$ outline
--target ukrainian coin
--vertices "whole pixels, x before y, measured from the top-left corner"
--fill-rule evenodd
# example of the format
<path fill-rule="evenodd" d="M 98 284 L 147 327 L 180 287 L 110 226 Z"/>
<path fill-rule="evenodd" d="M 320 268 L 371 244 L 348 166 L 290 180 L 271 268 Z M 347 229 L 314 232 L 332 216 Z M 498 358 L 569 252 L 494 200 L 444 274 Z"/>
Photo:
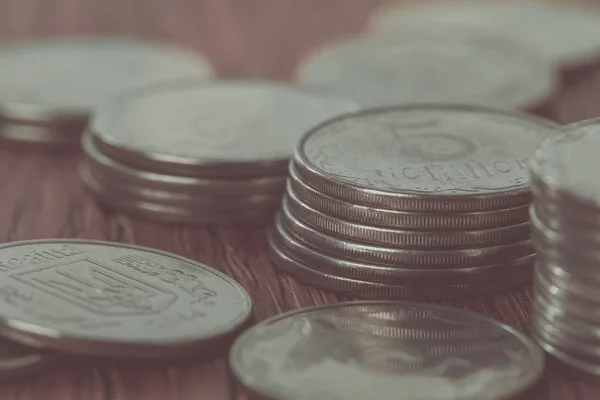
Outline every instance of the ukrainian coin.
<path fill-rule="evenodd" d="M 530 275 L 535 258 L 533 254 L 515 260 L 513 254 L 511 262 L 475 267 L 452 268 L 442 265 L 437 268 L 425 268 L 413 266 L 388 266 L 371 263 L 366 263 L 349 260 L 329 255 L 306 245 L 285 230 L 277 220 L 275 229 L 271 234 L 271 241 L 275 246 L 288 252 L 296 259 L 307 265 L 317 266 L 319 271 L 329 274 L 353 279 L 391 284 L 429 284 L 474 282 L 479 279 L 485 280 L 490 278 L 503 279 L 526 273 Z"/>
<path fill-rule="evenodd" d="M 163 223 L 184 224 L 218 224 L 237 225 L 264 221 L 273 216 L 279 203 L 278 201 L 269 206 L 246 207 L 238 209 L 198 208 L 172 205 L 150 200 L 124 196 L 90 180 L 86 180 L 86 184 L 100 204 L 116 210 L 125 212 L 145 219 L 158 221 Z"/>
<path fill-rule="evenodd" d="M 534 254 L 535 251 L 531 240 L 504 245 L 480 248 L 447 250 L 443 249 L 436 249 L 418 250 L 362 243 L 328 234 L 313 228 L 299 220 L 283 208 L 276 219 L 277 223 L 297 239 L 311 247 L 319 249 L 331 255 L 357 261 L 380 264 L 390 266 L 413 266 L 421 268 L 439 267 L 443 266 L 447 268 L 474 267 L 495 263 L 501 263 Z"/>
<path fill-rule="evenodd" d="M 524 391 L 540 377 L 544 364 L 544 353 L 524 335 L 505 325 L 480 315 L 464 310 L 400 302 L 352 302 L 292 311 L 266 320 L 245 332 L 233 345 L 229 358 L 231 367 L 236 378 L 249 392 L 271 399 L 287 400 L 328 399 L 413 399 L 418 398 L 437 399 L 506 399 Z M 365 330 L 357 331 L 343 321 L 354 321 L 353 326 L 392 328 L 387 335 L 373 334 Z M 467 335 L 450 340 L 441 335 L 469 330 L 478 332 L 479 336 Z M 421 334 L 407 337 L 401 327 Z M 439 339 L 428 338 L 427 334 L 434 331 L 440 335 Z"/>
<path fill-rule="evenodd" d="M 97 150 L 94 145 L 91 135 L 85 135 L 82 139 L 82 146 L 86 156 L 85 161 L 89 169 L 100 175 L 104 176 L 113 182 L 118 182 L 124 185 L 130 185 L 166 191 L 173 193 L 183 193 L 209 195 L 213 196 L 228 195 L 267 194 L 275 194 L 280 197 L 285 188 L 286 176 L 274 176 L 238 179 L 212 179 L 195 176 L 182 176 L 161 174 L 131 167 L 114 160 Z"/>
<path fill-rule="evenodd" d="M 356 100 L 362 107 L 382 107 L 423 103 L 463 104 L 480 105 L 503 109 L 533 108 L 545 102 L 557 89 L 558 77 L 553 66 L 540 58 L 528 48 L 522 47 L 518 41 L 507 41 L 495 35 L 480 34 L 468 36 L 449 35 L 444 31 L 436 35 L 399 35 L 388 41 L 367 39 L 361 40 L 353 39 L 325 47 L 308 57 L 296 70 L 295 79 L 299 82 L 327 89 Z"/>
<path fill-rule="evenodd" d="M 317 91 L 305 90 L 298 87 L 269 83 L 226 82 L 208 83 L 188 80 L 135 90 L 121 96 L 99 110 L 91 124 L 91 130 L 97 139 L 96 146 L 104 153 L 125 163 L 164 173 L 225 176 L 269 175 L 287 173 L 288 161 L 294 147 L 301 136 L 311 127 L 327 119 L 343 113 L 357 110 L 358 106 L 352 101 Z"/>
<path fill-rule="evenodd" d="M 527 222 L 512 226 L 493 229 L 475 231 L 413 231 L 365 225 L 345 221 L 332 217 L 320 212 L 300 201 L 293 192 L 288 191 L 283 199 L 282 206 L 283 210 L 316 229 L 344 238 L 351 238 L 366 243 L 396 246 L 407 249 L 468 248 L 498 245 L 523 241 L 530 238 L 530 224 Z"/>
<path fill-rule="evenodd" d="M 309 267 L 272 241 L 269 248 L 271 259 L 276 267 L 282 272 L 312 286 L 331 292 L 335 292 L 366 299 L 400 299 L 420 301 L 440 301 L 453 300 L 466 297 L 488 295 L 498 292 L 510 290 L 522 285 L 531 279 L 531 271 L 526 271 L 522 274 L 515 274 L 508 280 L 489 279 L 466 283 L 451 283 L 436 285 L 427 284 L 417 285 L 411 283 L 406 285 L 374 282 L 334 275 Z"/>
<path fill-rule="evenodd" d="M 295 166 L 291 164 L 287 190 L 294 192 L 308 205 L 323 213 L 353 222 L 377 225 L 384 227 L 424 230 L 459 230 L 476 230 L 501 227 L 519 224 L 528 220 L 529 207 L 523 206 L 493 211 L 464 213 L 438 213 L 434 214 L 407 212 L 398 210 L 376 208 L 352 203 L 334 198 L 318 191 L 303 181 L 296 170 Z"/>
<path fill-rule="evenodd" d="M 148 188 L 138 185 L 134 186 L 112 181 L 109 177 L 105 177 L 90 169 L 88 165 L 82 164 L 80 167 L 80 175 L 83 181 L 93 190 L 111 193 L 120 198 L 125 198 L 133 200 L 155 202 L 169 206 L 188 208 L 208 209 L 225 211 L 242 209 L 250 207 L 267 207 L 276 208 L 280 205 L 282 194 L 276 195 L 246 193 L 246 195 L 230 196 L 221 196 L 217 195 L 181 193 L 158 189 Z"/>
<path fill-rule="evenodd" d="M 40 371 L 52 365 L 56 364 L 57 360 L 55 357 L 45 355 L 11 342 L 3 341 L 0 344 L 0 379 L 6 379 L 26 375 Z M 10 294 L 6 295 L 0 292 L 0 298 L 10 297 Z"/>
<path fill-rule="evenodd" d="M 203 58 L 191 52 L 161 44 L 121 39 L 108 39 L 77 37 L 24 42 L 5 46 L 0 49 L 0 111 L 6 116 L 25 120 L 86 119 L 90 111 L 124 89 L 155 83 L 163 80 L 188 77 L 207 78 L 211 73 L 211 69 Z"/>
<path fill-rule="evenodd" d="M 3 284 L 2 290 L 11 301 L 0 301 L 0 333 L 6 337 L 29 346 L 59 350 L 66 353 L 96 356 L 160 357 L 197 351 L 228 338 L 248 320 L 251 312 L 251 300 L 245 290 L 237 283 L 223 274 L 202 264 L 173 254 L 135 246 L 107 242 L 57 239 L 8 243 L 0 246 L 0 274 Z"/>
<path fill-rule="evenodd" d="M 600 55 L 600 10 L 594 7 L 577 4 L 571 1 L 560 4 L 547 2 L 512 0 L 494 1 L 454 0 L 456 1 L 434 2 L 425 5 L 421 3 L 415 7 L 398 7 L 396 2 L 390 7 L 384 7 L 371 18 L 372 29 L 384 35 L 394 35 L 405 23 L 459 23 L 469 26 L 492 28 L 508 38 L 524 42 L 541 54 L 544 58 L 555 64 L 588 62 Z"/>
<path fill-rule="evenodd" d="M 490 211 L 527 205 L 530 201 L 527 162 L 542 141 L 558 132 L 557 125 L 543 119 L 481 108 L 454 106 L 409 106 L 368 110 L 339 117 L 318 126 L 307 133 L 297 146 L 294 161 L 298 173 L 304 181 L 323 193 L 338 199 L 365 205 L 396 210 L 435 213 Z"/>

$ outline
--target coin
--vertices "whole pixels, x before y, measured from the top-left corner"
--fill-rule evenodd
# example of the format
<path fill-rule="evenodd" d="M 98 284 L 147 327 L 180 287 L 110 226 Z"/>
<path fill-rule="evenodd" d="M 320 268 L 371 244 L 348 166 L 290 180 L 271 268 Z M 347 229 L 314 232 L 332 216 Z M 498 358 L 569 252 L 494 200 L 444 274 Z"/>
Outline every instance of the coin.
<path fill-rule="evenodd" d="M 376 263 L 389 266 L 407 266 L 426 267 L 444 266 L 448 268 L 469 267 L 514 260 L 534 253 L 533 245 L 531 240 L 504 245 L 480 248 L 446 250 L 448 249 L 427 249 L 423 250 L 407 249 L 389 246 L 361 243 L 351 239 L 342 238 L 322 232 L 309 226 L 296 218 L 283 208 L 276 219 L 276 224 L 280 223 L 282 227 L 297 239 L 310 246 L 335 256 L 368 263 Z"/>
<path fill-rule="evenodd" d="M 318 91 L 283 84 L 234 81 L 212 83 L 190 80 L 183 80 L 175 83 L 161 84 L 123 94 L 99 110 L 92 121 L 90 129 L 97 139 L 95 143 L 99 150 L 118 161 L 157 172 L 185 175 L 220 176 L 249 176 L 282 174 L 287 172 L 288 160 L 297 141 L 310 127 L 339 114 L 357 110 L 359 106 L 352 101 Z"/>
<path fill-rule="evenodd" d="M 199 194 L 212 196 L 258 194 L 276 194 L 280 197 L 284 190 L 286 180 L 285 176 L 273 176 L 237 179 L 213 179 L 194 176 L 182 176 L 157 173 L 131 167 L 108 157 L 96 149 L 91 135 L 87 134 L 82 138 L 82 146 L 86 156 L 85 161 L 86 167 L 96 175 L 101 175 L 114 182 L 118 182 L 122 185 L 128 185 L 177 193 Z"/>
<path fill-rule="evenodd" d="M 423 103 L 463 104 L 480 105 L 503 109 L 533 108 L 545 102 L 557 89 L 558 78 L 553 66 L 516 41 L 507 41 L 504 37 L 482 33 L 468 36 L 462 35 L 458 37 L 444 30 L 435 35 L 430 31 L 422 35 L 398 35 L 389 41 L 368 39 L 351 39 L 328 45 L 308 56 L 295 71 L 295 78 L 297 82 L 327 89 L 356 100 L 362 107 L 382 107 Z"/>
<path fill-rule="evenodd" d="M 141 86 L 169 79 L 192 77 L 206 78 L 212 74 L 211 68 L 201 56 L 169 45 L 118 38 L 68 37 L 16 43 L 0 48 L 0 111 L 5 116 L 20 120 L 51 121 L 58 119 L 86 119 L 90 111 L 123 89 Z"/>
<path fill-rule="evenodd" d="M 544 364 L 543 352 L 524 335 L 505 325 L 469 311 L 418 304 L 395 302 L 351 302 L 291 311 L 259 323 L 239 337 L 231 349 L 229 360 L 234 376 L 251 393 L 271 399 L 387 399 L 391 398 L 402 399 L 506 399 L 524 391 L 540 377 Z M 446 333 L 460 329 L 481 332 L 477 337 L 432 340 L 424 336 L 429 332 Z M 394 335 L 381 336 L 351 329 L 340 320 L 354 321 L 353 326 L 382 327 L 392 326 Z M 421 335 L 404 337 L 402 327 L 410 328 Z M 469 350 L 456 353 L 455 349 L 468 346 Z"/>
<path fill-rule="evenodd" d="M 136 246 L 96 241 L 52 239 L 6 243 L 0 246 L 0 275 L 3 283 L 1 292 L 7 300 L 0 302 L 0 333 L 6 337 L 29 346 L 58 350 L 65 353 L 95 356 L 138 357 L 159 357 L 199 351 L 231 336 L 249 319 L 251 311 L 251 300 L 245 290 L 237 283 L 220 272 L 197 262 L 173 254 Z"/>
<path fill-rule="evenodd" d="M 271 242 L 277 247 L 283 249 L 296 259 L 307 265 L 315 266 L 316 270 L 329 274 L 353 279 L 392 284 L 429 284 L 434 285 L 442 283 L 461 283 L 494 277 L 502 279 L 525 272 L 530 273 L 532 268 L 535 255 L 531 254 L 512 262 L 487 265 L 476 267 L 449 268 L 445 265 L 428 268 L 413 266 L 388 266 L 371 263 L 366 263 L 349 260 L 321 252 L 318 248 L 313 248 L 306 245 L 286 231 L 278 219 L 270 237 Z M 513 260 L 515 255 L 510 256 Z"/>
<path fill-rule="evenodd" d="M 0 344 L 0 379 L 10 379 L 38 372 L 56 364 L 58 360 L 55 357 L 39 353 L 33 350 L 11 342 L 3 341 Z M 0 297 L 4 297 L 1 293 Z"/>
<path fill-rule="evenodd" d="M 290 173 L 287 186 L 289 191 L 297 194 L 303 202 L 321 212 L 342 219 L 354 222 L 369 224 L 385 227 L 424 230 L 459 230 L 475 230 L 514 225 L 528 220 L 529 207 L 524 206 L 492 211 L 468 213 L 439 213 L 433 214 L 409 212 L 377 208 L 356 204 L 334 198 L 320 192 L 303 181 L 293 164 L 290 167 Z"/>
<path fill-rule="evenodd" d="M 404 211 L 435 213 L 490 211 L 527 205 L 530 200 L 527 162 L 543 139 L 558 133 L 557 125 L 543 119 L 476 107 L 420 105 L 367 110 L 338 117 L 316 127 L 305 135 L 296 148 L 294 160 L 298 173 L 304 181 L 323 193 L 341 200 L 364 205 Z"/>
<path fill-rule="evenodd" d="M 398 299 L 420 301 L 440 301 L 453 300 L 473 296 L 489 295 L 497 292 L 511 290 L 523 284 L 531 279 L 531 273 L 526 268 L 522 274 L 513 274 L 509 280 L 490 279 L 485 281 L 481 279 L 474 282 L 462 283 L 451 283 L 436 285 L 426 284 L 418 285 L 411 283 L 403 285 L 397 284 L 373 282 L 360 279 L 354 279 L 326 273 L 308 266 L 275 243 L 270 241 L 269 253 L 274 265 L 282 272 L 298 279 L 312 286 L 331 292 L 336 292 L 365 299 Z"/>
<path fill-rule="evenodd" d="M 0 118 L 0 138 L 13 141 L 50 144 L 58 144 L 62 145 L 71 144 L 79 144 L 79 135 L 83 128 L 83 124 L 74 124 L 66 123 L 49 125 L 43 124 L 34 124 L 7 120 Z"/>
<path fill-rule="evenodd" d="M 527 222 L 512 226 L 486 230 L 474 231 L 413 231 L 365 225 L 341 220 L 327 215 L 318 211 L 302 202 L 293 192 L 288 191 L 283 199 L 282 208 L 286 212 L 316 229 L 344 238 L 352 238 L 358 241 L 373 244 L 380 244 L 394 246 L 409 249 L 439 249 L 470 248 L 482 246 L 490 246 L 527 240 L 530 236 L 530 224 Z"/>
<path fill-rule="evenodd" d="M 526 43 L 549 61 L 556 64 L 570 63 L 584 63 L 595 59 L 600 53 L 600 9 L 569 1 L 561 4 L 545 2 L 513 0 L 493 1 L 455 0 L 453 1 L 421 3 L 414 7 L 398 7 L 398 3 L 394 3 L 381 9 L 372 16 L 370 25 L 373 30 L 385 34 L 393 34 L 407 22 L 414 24 L 421 22 L 438 23 L 451 22 L 460 23 L 470 26 L 480 26 L 502 32 L 504 36 Z"/>

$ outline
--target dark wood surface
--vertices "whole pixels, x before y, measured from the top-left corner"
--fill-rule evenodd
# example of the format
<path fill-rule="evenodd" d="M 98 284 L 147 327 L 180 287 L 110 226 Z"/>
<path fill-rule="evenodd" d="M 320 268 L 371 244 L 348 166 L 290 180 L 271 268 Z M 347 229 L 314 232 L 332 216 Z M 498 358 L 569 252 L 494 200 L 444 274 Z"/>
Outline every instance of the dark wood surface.
<path fill-rule="evenodd" d="M 64 34 L 117 34 L 170 40 L 189 45 L 207 54 L 222 77 L 288 78 L 294 65 L 317 45 L 361 30 L 368 15 L 382 0 L 24 0 L 0 0 L 0 40 L 11 41 L 34 36 Z M 77 175 L 78 151 L 2 143 L 0 149 L 0 238 L 4 241 L 44 238 L 83 238 L 119 241 L 153 247 L 196 259 L 223 271 L 243 284 L 254 299 L 256 319 L 261 319 L 286 310 L 339 300 L 337 296 L 309 288 L 291 279 L 277 276 L 266 255 L 265 227 L 235 228 L 208 227 L 204 228 L 168 227 L 100 209 L 84 188 Z M 199 361 L 186 365 L 167 363 L 137 367 L 123 365 L 114 367 L 80 363 L 75 367 L 58 368 L 35 377 L 0 384 L 0 399 L 72 399 L 151 400 L 206 399 L 223 400 L 237 398 L 228 376 L 225 356 L 206 362 Z M 600 64 L 565 72 L 563 89 L 552 103 L 551 116 L 559 122 L 566 123 L 600 115 Z M 599 399 L 600 389 L 595 384 L 551 361 L 544 378 L 535 390 L 523 397 L 530 399 Z M 529 287 L 513 293 L 451 303 L 494 317 L 520 329 L 527 329 L 527 315 L 531 297 Z"/>

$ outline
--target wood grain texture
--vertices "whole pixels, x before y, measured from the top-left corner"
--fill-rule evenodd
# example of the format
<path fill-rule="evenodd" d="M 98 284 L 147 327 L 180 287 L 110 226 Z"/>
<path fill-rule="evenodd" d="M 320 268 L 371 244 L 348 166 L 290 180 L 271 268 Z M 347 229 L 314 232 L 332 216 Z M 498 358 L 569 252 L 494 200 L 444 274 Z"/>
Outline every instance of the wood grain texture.
<path fill-rule="evenodd" d="M 321 44 L 361 30 L 370 12 L 383 1 L 374 0 L 28 0 L 1 0 L 0 5 L 0 40 L 12 41 L 30 37 L 63 34 L 115 34 L 175 41 L 195 48 L 209 57 L 220 76 L 286 79 L 302 57 Z M 267 258 L 265 232 L 268 221 L 262 227 L 230 228 L 211 227 L 201 228 L 163 226 L 101 209 L 84 189 L 77 175 L 78 151 L 3 143 L 0 148 L 0 239 L 4 241 L 44 238 L 84 238 L 117 241 L 154 247 L 198 260 L 214 267 L 233 277 L 245 286 L 254 300 L 256 319 L 261 319 L 286 310 L 339 300 L 337 296 L 307 287 L 291 279 L 277 276 Z M 109 366 L 85 362 L 59 368 L 35 377 L 0 384 L 0 398 L 13 400 L 54 399 L 166 400 L 191 399 L 230 400 L 238 397 L 227 373 L 226 357 L 183 364 L 177 363 Z M 552 116 L 562 124 L 600 115 L 600 64 L 565 72 L 563 88 L 551 105 Z M 583 377 L 551 361 L 543 381 L 522 398 L 567 400 L 600 399 L 600 389 Z M 494 317 L 520 329 L 526 329 L 531 292 L 527 288 L 513 293 L 452 303 Z"/>

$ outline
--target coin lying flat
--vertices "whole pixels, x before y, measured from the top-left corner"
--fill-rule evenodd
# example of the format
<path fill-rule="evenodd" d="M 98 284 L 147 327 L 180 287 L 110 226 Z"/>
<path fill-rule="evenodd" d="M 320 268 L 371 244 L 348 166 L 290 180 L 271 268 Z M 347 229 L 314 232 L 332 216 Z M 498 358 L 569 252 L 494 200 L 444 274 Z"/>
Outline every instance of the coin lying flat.
<path fill-rule="evenodd" d="M 73 123 L 67 123 L 47 125 L 41 124 L 30 124 L 13 121 L 0 118 L 0 138 L 7 139 L 13 141 L 35 143 L 69 145 L 79 143 L 73 138 L 78 138 L 83 129 L 84 124 Z"/>
<path fill-rule="evenodd" d="M 294 159 L 298 173 L 304 181 L 323 193 L 342 200 L 365 205 L 408 211 L 442 213 L 487 211 L 527 205 L 530 201 L 527 161 L 541 142 L 557 132 L 557 126 L 551 122 L 538 118 L 475 107 L 447 106 L 425 106 L 421 105 L 367 110 L 338 117 L 318 126 L 307 133 L 297 146 Z"/>
<path fill-rule="evenodd" d="M 97 148 L 107 155 L 122 162 L 158 172 L 184 175 L 221 176 L 231 176 L 274 175 L 286 172 L 292 149 L 305 131 L 320 122 L 343 113 L 358 110 L 358 105 L 352 101 L 318 91 L 302 89 L 298 87 L 267 83 L 234 82 L 207 83 L 202 81 L 185 80 L 175 83 L 161 84 L 124 94 L 100 109 L 92 121 L 90 129 L 95 136 Z"/>
<path fill-rule="evenodd" d="M 514 225 L 527 220 L 529 208 L 524 206 L 484 212 L 464 213 L 438 213 L 434 214 L 409 212 L 371 207 L 339 200 L 320 192 L 304 182 L 300 177 L 295 166 L 291 163 L 287 190 L 297 194 L 306 204 L 324 213 L 349 221 L 386 227 L 422 230 L 476 230 Z"/>
<path fill-rule="evenodd" d="M 11 342 L 3 341 L 0 344 L 0 379 L 8 379 L 27 375 L 41 371 L 57 363 L 57 358 L 55 357 L 39 353 L 33 350 Z M 0 297 L 4 297 L 4 293 L 11 293 L 9 289 L 0 295 Z M 7 297 L 11 296 L 8 294 Z"/>
<path fill-rule="evenodd" d="M 360 40 L 353 39 L 329 45 L 308 56 L 296 70 L 295 79 L 299 82 L 327 89 L 356 100 L 362 107 L 377 107 L 424 103 L 465 104 L 479 105 L 505 109 L 529 109 L 544 103 L 556 90 L 558 79 L 553 66 L 541 59 L 529 49 L 521 46 L 519 42 L 507 41 L 501 36 L 482 34 L 458 37 L 443 30 L 439 34 L 409 35 L 399 35 L 388 41 L 366 39 Z"/>
<path fill-rule="evenodd" d="M 4 291 L 10 294 L 11 301 L 0 302 L 0 333 L 13 340 L 31 346 L 90 356 L 152 357 L 182 354 L 200 350 L 230 336 L 248 320 L 251 312 L 251 299 L 240 285 L 216 270 L 191 260 L 173 254 L 135 246 L 107 242 L 76 240 L 40 240 L 8 243 L 0 246 L 0 273 Z"/>
<path fill-rule="evenodd" d="M 78 37 L 70 38 L 65 38 L 23 42 L 0 47 L 0 110 L 3 115 L 22 120 L 54 120 L 58 118 L 86 118 L 90 111 L 123 89 L 145 85 L 168 79 L 191 77 L 209 77 L 213 71 L 202 57 L 190 52 L 167 45 L 132 40 Z"/>
<path fill-rule="evenodd" d="M 280 194 L 284 192 L 286 177 L 282 176 L 274 176 L 239 179 L 209 179 L 193 176 L 183 176 L 162 174 L 135 168 L 114 160 L 100 152 L 94 145 L 92 135 L 87 134 L 82 137 L 82 147 L 86 156 L 84 166 L 94 173 L 121 185 L 128 185 L 140 187 L 150 190 L 160 190 L 172 193 L 184 193 L 216 196 L 227 195 L 266 194 Z"/>
<path fill-rule="evenodd" d="M 522 391 L 538 379 L 543 369 L 544 359 L 542 351 L 526 337 L 507 326 L 468 311 L 417 304 L 393 302 L 356 302 L 297 310 L 265 320 L 244 333 L 235 343 L 231 350 L 229 360 L 233 372 L 243 387 L 253 393 L 272 399 L 395 399 L 505 399 Z"/>
<path fill-rule="evenodd" d="M 374 31 L 385 34 L 392 34 L 405 23 L 426 22 L 435 23 L 456 22 L 471 26 L 476 25 L 501 31 L 503 35 L 528 44 L 551 62 L 559 64 L 588 62 L 600 55 L 600 9 L 570 1 L 561 4 L 537 1 L 508 0 L 496 1 L 455 0 L 440 2 L 419 2 L 415 7 L 405 7 L 396 3 L 384 7 L 372 16 L 370 25 Z"/>

